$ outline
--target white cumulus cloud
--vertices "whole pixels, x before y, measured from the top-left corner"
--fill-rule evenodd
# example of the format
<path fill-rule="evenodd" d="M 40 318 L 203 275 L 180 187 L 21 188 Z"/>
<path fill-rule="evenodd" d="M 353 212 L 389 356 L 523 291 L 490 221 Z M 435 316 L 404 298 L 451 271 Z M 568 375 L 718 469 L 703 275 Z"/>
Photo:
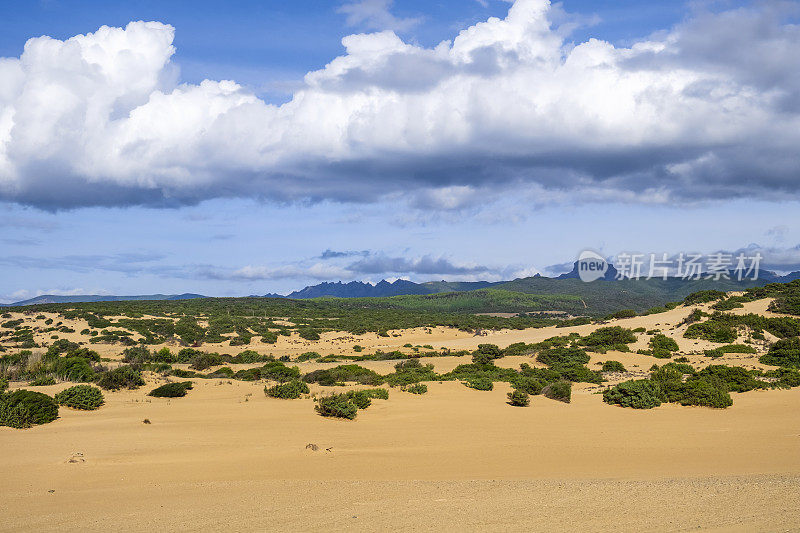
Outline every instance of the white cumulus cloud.
<path fill-rule="evenodd" d="M 777 3 L 701 15 L 626 49 L 595 38 L 578 44 L 564 42 L 564 32 L 551 21 L 563 16 L 545 0 L 516 0 L 505 19 L 489 18 L 431 49 L 407 42 L 390 30 L 344 37 L 345 53 L 320 70 L 308 73 L 303 86 L 283 105 L 270 105 L 231 80 L 181 84 L 172 63 L 174 28 L 158 22 L 132 22 L 124 28 L 106 28 L 62 41 L 43 36 L 29 40 L 20 58 L 0 58 L 0 199 L 50 209 L 98 205 L 179 205 L 220 197 L 256 197 L 274 201 L 326 200 L 368 202 L 400 194 L 449 209 L 475 201 L 475 192 L 533 187 L 547 194 L 639 201 L 752 196 L 782 198 L 799 190 L 800 142 L 800 27 L 790 23 L 794 14 Z"/>

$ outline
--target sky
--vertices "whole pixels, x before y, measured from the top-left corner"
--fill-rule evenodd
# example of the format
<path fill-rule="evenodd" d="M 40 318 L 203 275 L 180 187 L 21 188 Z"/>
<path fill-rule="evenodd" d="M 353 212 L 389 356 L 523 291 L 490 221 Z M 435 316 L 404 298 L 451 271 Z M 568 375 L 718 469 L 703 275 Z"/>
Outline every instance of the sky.
<path fill-rule="evenodd" d="M 584 248 L 610 256 L 627 251 L 654 253 L 759 251 L 770 269 L 782 272 L 800 270 L 800 53 L 800 2 L 572 0 L 552 4 L 546 0 L 457 0 L 429 2 L 407 0 L 174 2 L 0 1 L 0 292 L 0 303 L 46 294 L 139 294 L 192 292 L 217 296 L 284 293 L 326 280 L 495 280 L 564 272 Z"/>

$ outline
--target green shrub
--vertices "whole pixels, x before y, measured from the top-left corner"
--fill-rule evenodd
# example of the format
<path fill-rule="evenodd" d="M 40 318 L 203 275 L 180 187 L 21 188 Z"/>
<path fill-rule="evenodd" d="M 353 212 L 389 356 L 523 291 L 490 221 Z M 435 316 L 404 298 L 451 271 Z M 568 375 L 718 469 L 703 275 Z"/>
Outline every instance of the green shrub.
<path fill-rule="evenodd" d="M 410 393 L 419 395 L 424 394 L 428 392 L 428 388 L 426 384 L 420 383 L 413 383 L 415 384 L 408 385 L 400 388 L 404 391 Z"/>
<path fill-rule="evenodd" d="M 188 390 L 192 389 L 193 385 L 191 381 L 184 382 L 174 382 L 163 385 L 152 390 L 148 395 L 154 397 L 160 397 L 169 398 L 182 397 L 186 396 Z"/>
<path fill-rule="evenodd" d="M 312 329 L 305 328 L 301 328 L 298 332 L 300 337 L 304 339 L 309 340 L 315 341 L 320 339 L 320 335 L 316 330 Z"/>
<path fill-rule="evenodd" d="M 0 425 L 20 429 L 51 422 L 58 417 L 58 405 L 53 398 L 42 393 L 24 390 L 19 390 L 3 395 L 0 399 Z"/>
<path fill-rule="evenodd" d="M 299 380 L 293 380 L 286 383 L 278 384 L 272 387 L 264 387 L 265 394 L 270 397 L 284 399 L 295 399 L 299 398 L 304 394 L 309 394 L 309 388 L 307 384 Z"/>
<path fill-rule="evenodd" d="M 69 388 L 55 395 L 55 401 L 60 405 L 75 409 L 84 410 L 95 410 L 104 404 L 104 398 L 102 392 L 96 387 L 88 385 L 78 385 Z"/>
<path fill-rule="evenodd" d="M 286 366 L 283 362 L 277 361 L 271 361 L 264 365 L 260 370 L 261 379 L 264 379 L 276 381 L 283 383 L 297 379 L 301 376 L 299 368 L 295 366 L 291 367 Z"/>
<path fill-rule="evenodd" d="M 608 389 L 603 392 L 603 400 L 607 403 L 638 409 L 648 409 L 660 406 L 664 398 L 661 388 L 657 382 L 647 379 L 633 380 L 620 383 Z"/>
<path fill-rule="evenodd" d="M 603 363 L 601 370 L 603 372 L 626 372 L 626 369 L 622 363 L 614 360 L 610 360 Z"/>
<path fill-rule="evenodd" d="M 201 371 L 211 367 L 223 364 L 223 360 L 218 354 L 212 353 L 202 353 L 194 357 L 191 362 L 190 367 L 195 370 Z"/>
<path fill-rule="evenodd" d="M 725 384 L 728 390 L 735 392 L 745 392 L 764 387 L 765 383 L 756 379 L 752 374 L 745 369 L 740 367 L 733 367 L 725 365 L 710 365 L 697 373 L 698 378 L 716 378 Z"/>
<path fill-rule="evenodd" d="M 0 394 L 1 394 L 7 390 L 9 386 L 9 384 L 8 380 L 2 377 L 0 377 Z"/>
<path fill-rule="evenodd" d="M 659 333 L 652 337 L 649 344 L 654 357 L 661 358 L 667 358 L 671 357 L 672 352 L 677 351 L 679 348 L 677 342 L 673 339 L 663 334 Z"/>
<path fill-rule="evenodd" d="M 360 409 L 364 409 L 368 408 L 371 404 L 371 395 L 362 390 L 355 391 L 351 390 L 346 393 L 347 397 Z"/>
<path fill-rule="evenodd" d="M 629 329 L 617 326 L 599 328 L 579 341 L 580 344 L 595 352 L 604 352 L 611 349 L 623 351 L 628 350 L 627 344 L 637 341 L 636 335 Z"/>
<path fill-rule="evenodd" d="M 300 362 L 307 361 L 313 359 L 318 359 L 322 356 L 319 353 L 315 352 L 311 351 L 313 352 L 306 352 L 297 357 L 297 361 Z"/>
<path fill-rule="evenodd" d="M 207 375 L 208 378 L 215 378 L 230 379 L 235 376 L 235 372 L 229 367 L 222 367 Z"/>
<path fill-rule="evenodd" d="M 122 361 L 129 364 L 143 364 L 151 360 L 152 356 L 150 350 L 143 346 L 133 346 L 125 349 L 122 353 Z M 165 361 L 169 363 L 173 361 Z"/>
<path fill-rule="evenodd" d="M 508 402 L 511 406 L 525 407 L 529 406 L 530 402 L 529 395 L 524 392 L 520 390 L 515 390 L 508 393 L 507 396 L 509 401 Z"/>
<path fill-rule="evenodd" d="M 103 373 L 97 381 L 97 385 L 103 389 L 108 390 L 131 389 L 136 389 L 144 385 L 145 381 L 142 377 L 141 372 L 130 366 L 121 366 L 107 372 Z"/>
<path fill-rule="evenodd" d="M 701 323 L 694 323 L 689 326 L 684 334 L 684 338 L 690 338 L 694 339 L 699 338 L 711 341 L 717 343 L 733 343 L 737 338 L 737 330 L 726 324 L 713 320 L 709 320 Z"/>
<path fill-rule="evenodd" d="M 367 394 L 369 398 L 374 399 L 388 400 L 389 396 L 389 390 L 382 388 L 375 388 L 373 389 L 365 389 L 361 391 L 366 394 Z"/>
<path fill-rule="evenodd" d="M 386 381 L 392 386 L 401 386 L 424 381 L 432 381 L 440 378 L 435 372 L 432 364 L 423 365 L 418 359 L 408 359 L 407 361 L 403 361 L 395 365 L 395 373 L 386 376 Z"/>
<path fill-rule="evenodd" d="M 561 401 L 565 403 L 571 403 L 571 393 L 572 383 L 565 381 L 559 381 L 546 385 L 542 391 L 542 395 L 550 399 Z"/>
<path fill-rule="evenodd" d="M 762 363 L 769 365 L 785 367 L 796 367 L 800 366 L 800 338 L 796 337 L 779 340 L 771 345 L 767 353 L 758 360 Z"/>
<path fill-rule="evenodd" d="M 315 409 L 321 416 L 328 417 L 344 418 L 352 420 L 356 418 L 358 409 L 355 403 L 345 394 L 334 394 L 317 398 Z"/>
<path fill-rule="evenodd" d="M 539 352 L 536 359 L 540 362 L 550 366 L 558 364 L 577 364 L 582 365 L 588 363 L 591 359 L 584 349 L 574 347 L 570 348 L 566 347 L 557 347 L 543 350 Z"/>
<path fill-rule="evenodd" d="M 65 381 L 80 382 L 89 382 L 94 379 L 95 373 L 88 360 L 78 357 L 58 358 L 55 363 L 54 370 L 55 374 Z"/>
<path fill-rule="evenodd" d="M 249 369 L 243 369 L 238 371 L 233 375 L 233 379 L 244 381 L 257 381 L 261 379 L 261 369 L 257 368 L 253 368 Z M 185 377 L 191 377 L 190 375 Z"/>
<path fill-rule="evenodd" d="M 719 300 L 728 296 L 725 292 L 714 290 L 702 290 L 690 294 L 684 299 L 683 303 L 687 305 L 692 305 L 706 303 L 713 301 Z"/>
<path fill-rule="evenodd" d="M 699 379 L 691 379 L 680 385 L 676 389 L 670 396 L 670 401 L 679 403 L 685 406 L 700 406 L 716 408 L 726 408 L 733 404 L 732 398 L 721 381 L 701 378 Z"/>
<path fill-rule="evenodd" d="M 542 389 L 546 386 L 546 382 L 538 378 L 527 376 L 520 376 L 511 382 L 511 386 L 515 389 L 531 395 L 537 395 L 541 393 Z"/>
<path fill-rule="evenodd" d="M 493 390 L 493 383 L 490 379 L 482 377 L 473 377 L 462 383 L 469 388 L 477 390 L 485 391 L 489 391 Z"/>
<path fill-rule="evenodd" d="M 381 385 L 385 380 L 381 375 L 369 369 L 353 364 L 348 365 L 340 365 L 334 368 L 317 370 L 309 373 L 302 377 L 304 382 L 311 383 L 317 383 L 324 386 L 331 386 L 340 382 L 354 382 L 367 385 Z"/>

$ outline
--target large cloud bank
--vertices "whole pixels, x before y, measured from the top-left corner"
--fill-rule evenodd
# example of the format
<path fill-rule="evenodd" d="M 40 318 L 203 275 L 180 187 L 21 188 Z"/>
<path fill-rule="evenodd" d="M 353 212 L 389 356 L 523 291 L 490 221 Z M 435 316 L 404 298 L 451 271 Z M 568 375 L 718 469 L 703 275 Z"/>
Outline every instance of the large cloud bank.
<path fill-rule="evenodd" d="M 779 4 L 700 15 L 673 29 L 623 49 L 598 39 L 570 45 L 550 20 L 551 6 L 547 0 L 516 0 L 505 19 L 493 18 L 465 29 L 453 39 L 430 49 L 407 43 L 390 31 L 344 37 L 345 54 L 306 76 L 304 85 L 285 105 L 270 105 L 232 81 L 205 81 L 197 85 L 179 84 L 171 61 L 174 28 L 157 22 L 132 22 L 124 29 L 107 27 L 63 41 L 42 37 L 29 40 L 20 58 L 0 58 L 0 199 L 50 209 L 97 205 L 177 205 L 219 197 L 255 197 L 278 201 L 321 200 L 372 202 L 389 195 L 417 195 L 453 208 L 473 190 L 530 187 L 585 197 L 587 192 L 650 201 L 654 198 L 784 197 L 800 189 L 800 27 L 789 22 L 796 13 Z"/>

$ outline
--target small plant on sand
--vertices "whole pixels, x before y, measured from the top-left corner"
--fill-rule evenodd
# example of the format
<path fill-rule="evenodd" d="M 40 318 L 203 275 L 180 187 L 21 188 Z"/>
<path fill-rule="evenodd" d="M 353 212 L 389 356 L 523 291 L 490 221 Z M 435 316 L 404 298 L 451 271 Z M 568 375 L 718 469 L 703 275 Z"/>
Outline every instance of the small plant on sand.
<path fill-rule="evenodd" d="M 612 361 L 607 361 L 603 363 L 602 368 L 602 372 L 626 372 L 626 369 L 622 363 L 618 361 L 610 360 Z"/>
<path fill-rule="evenodd" d="M 107 372 L 103 373 L 97 381 L 98 386 L 106 390 L 137 389 L 145 384 L 140 371 L 130 366 L 121 366 Z"/>
<path fill-rule="evenodd" d="M 493 383 L 490 378 L 480 377 L 475 377 L 468 379 L 462 383 L 469 388 L 482 391 L 489 391 L 493 390 Z"/>
<path fill-rule="evenodd" d="M 316 400 L 317 404 L 314 409 L 323 417 L 330 417 L 350 419 L 356 419 L 358 408 L 354 402 L 345 394 L 334 394 L 321 397 Z"/>
<path fill-rule="evenodd" d="M 360 409 L 364 409 L 368 408 L 371 404 L 371 397 L 366 391 L 360 390 L 358 391 L 348 391 L 346 394 L 349 399 Z"/>
<path fill-rule="evenodd" d="M 648 409 L 660 406 L 662 402 L 663 393 L 658 383 L 648 379 L 624 381 L 623 382 L 603 392 L 603 400 L 607 403 L 638 409 Z"/>
<path fill-rule="evenodd" d="M 651 338 L 650 345 L 652 356 L 659 358 L 670 358 L 673 352 L 677 351 L 679 348 L 677 342 L 673 339 L 661 333 L 658 333 Z"/>
<path fill-rule="evenodd" d="M 186 396 L 188 390 L 193 388 L 191 380 L 186 382 L 176 382 L 163 385 L 151 391 L 148 395 L 154 397 L 160 397 L 169 398 L 182 397 Z"/>
<path fill-rule="evenodd" d="M 69 388 L 55 395 L 55 401 L 60 405 L 79 410 L 95 410 L 104 404 L 104 399 L 101 391 L 96 387 L 88 385 L 78 385 Z"/>
<path fill-rule="evenodd" d="M 529 395 L 524 392 L 520 390 L 515 390 L 507 394 L 508 398 L 508 403 L 513 406 L 524 407 L 529 406 L 530 402 Z"/>
<path fill-rule="evenodd" d="M 309 394 L 309 388 L 307 384 L 299 380 L 294 380 L 289 382 L 281 384 L 278 384 L 272 387 L 265 387 L 264 391 L 266 395 L 273 398 L 286 399 L 295 399 L 299 398 L 304 394 Z"/>
<path fill-rule="evenodd" d="M 361 391 L 366 394 L 369 398 L 374 399 L 389 400 L 389 390 L 382 388 L 375 388 L 373 389 L 365 389 Z"/>
<path fill-rule="evenodd" d="M 48 423 L 58 418 L 58 405 L 53 398 L 42 393 L 24 390 L 17 390 L 0 397 L 0 426 L 7 426 L 20 429 Z"/>
<path fill-rule="evenodd" d="M 571 392 L 572 384 L 567 381 L 557 381 L 559 382 L 551 383 L 542 389 L 542 395 L 548 398 L 566 403 L 571 403 Z"/>
<path fill-rule="evenodd" d="M 416 383 L 402 387 L 401 386 L 401 390 L 410 393 L 419 395 L 424 394 L 428 392 L 428 388 L 426 384 L 420 383 Z"/>

